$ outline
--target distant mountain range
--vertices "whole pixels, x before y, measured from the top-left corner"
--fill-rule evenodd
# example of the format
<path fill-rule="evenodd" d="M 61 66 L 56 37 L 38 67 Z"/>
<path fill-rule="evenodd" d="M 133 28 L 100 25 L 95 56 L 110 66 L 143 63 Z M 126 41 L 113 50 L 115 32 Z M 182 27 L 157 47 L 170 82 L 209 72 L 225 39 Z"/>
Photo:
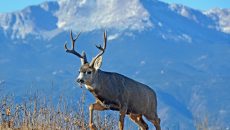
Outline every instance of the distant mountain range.
<path fill-rule="evenodd" d="M 34 6 L 30 6 L 20 11 L 9 13 L 0 14 L 0 92 L 5 94 L 14 92 L 19 99 L 28 91 L 37 90 L 43 90 L 49 95 L 51 90 L 57 96 L 61 94 L 78 97 L 81 92 L 80 88 L 74 84 L 74 79 L 80 63 L 79 59 L 65 52 L 63 46 L 66 40 L 69 42 L 69 31 L 72 30 L 76 33 L 82 32 L 77 43 L 79 52 L 85 50 L 88 57 L 93 57 L 98 52 L 94 45 L 102 42 L 102 35 L 105 28 L 108 33 L 108 47 L 105 54 L 102 69 L 108 71 L 115 71 L 142 82 L 152 87 L 157 93 L 159 100 L 159 114 L 162 120 L 163 129 L 171 129 L 175 130 L 180 129 L 193 130 L 198 123 L 208 119 L 208 123 L 211 130 L 230 128 L 230 107 L 229 103 L 230 79 L 230 9 L 213 9 L 202 12 L 182 5 L 172 4 L 168 4 L 155 0 L 147 0 L 143 1 L 135 0 L 106 0 L 102 1 L 96 0 L 84 0 L 80 1 L 72 0 L 59 0 L 57 1 L 47 2 Z M 93 97 L 87 92 L 88 102 L 93 102 Z"/>

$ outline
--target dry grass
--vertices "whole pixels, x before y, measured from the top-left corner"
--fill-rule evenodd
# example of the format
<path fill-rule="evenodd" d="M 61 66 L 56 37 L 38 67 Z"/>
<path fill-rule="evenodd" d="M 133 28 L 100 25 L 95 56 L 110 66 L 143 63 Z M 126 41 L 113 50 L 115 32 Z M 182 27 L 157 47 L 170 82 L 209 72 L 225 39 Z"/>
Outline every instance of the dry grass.
<path fill-rule="evenodd" d="M 84 130 L 88 129 L 88 108 L 85 103 L 85 93 L 81 96 L 80 100 L 75 103 L 70 100 L 60 96 L 56 104 L 52 101 L 50 97 L 43 97 L 39 96 L 36 92 L 33 96 L 26 97 L 19 103 L 15 103 L 14 104 L 15 100 L 14 96 L 5 96 L 0 99 L 0 130 Z M 94 120 L 96 124 L 100 130 L 112 130 L 117 129 L 117 121 L 112 114 L 106 115 L 101 115 L 95 112 Z"/>
<path fill-rule="evenodd" d="M 84 90 L 79 100 L 76 101 L 72 98 L 60 96 L 56 101 L 53 100 L 52 93 L 50 97 L 46 96 L 42 96 L 37 92 L 33 94 L 27 94 L 31 96 L 24 97 L 23 100 L 18 103 L 14 102 L 17 100 L 13 95 L 3 96 L 2 98 L 0 94 L 0 130 L 89 130 L 88 121 L 88 106 L 85 101 L 85 94 Z M 95 111 L 94 122 L 96 126 L 97 126 L 99 130 L 118 130 L 118 119 L 112 114 L 99 114 L 100 112 Z M 211 129 L 208 122 L 208 117 L 200 120 L 196 119 L 196 130 L 207 130 Z M 134 129 L 133 125 L 128 124 L 127 130 L 132 130 Z M 171 127 L 166 129 L 171 130 Z M 224 128 L 217 128 L 221 130 Z M 153 130 L 156 128 L 150 128 Z"/>

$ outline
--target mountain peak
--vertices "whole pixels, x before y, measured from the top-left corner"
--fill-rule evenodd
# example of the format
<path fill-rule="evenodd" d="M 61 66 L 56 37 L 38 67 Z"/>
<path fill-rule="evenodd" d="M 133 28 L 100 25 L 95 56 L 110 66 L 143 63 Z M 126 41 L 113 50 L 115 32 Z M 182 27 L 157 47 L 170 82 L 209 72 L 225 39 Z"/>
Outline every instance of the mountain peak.
<path fill-rule="evenodd" d="M 105 28 L 109 29 L 111 28 L 119 30 L 142 30 L 146 27 L 150 27 L 151 23 L 149 19 L 149 14 L 147 10 L 143 7 L 139 0 L 129 0 L 125 1 L 117 0 L 108 0 L 102 1 L 96 0 L 98 1 L 86 0 L 81 1 L 67 0 L 59 0 L 60 10 L 56 12 L 59 19 L 58 23 L 58 27 L 68 29 L 72 28 L 78 30 L 87 31 L 91 31 L 96 29 Z"/>

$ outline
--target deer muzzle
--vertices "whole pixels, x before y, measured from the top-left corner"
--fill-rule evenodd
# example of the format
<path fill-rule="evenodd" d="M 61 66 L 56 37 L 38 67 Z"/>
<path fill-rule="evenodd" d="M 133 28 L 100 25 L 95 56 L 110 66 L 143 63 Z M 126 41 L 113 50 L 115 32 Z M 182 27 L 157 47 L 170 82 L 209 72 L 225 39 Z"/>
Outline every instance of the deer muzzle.
<path fill-rule="evenodd" d="M 84 80 L 79 78 L 78 77 L 77 82 L 82 88 L 83 83 L 84 85 Z"/>

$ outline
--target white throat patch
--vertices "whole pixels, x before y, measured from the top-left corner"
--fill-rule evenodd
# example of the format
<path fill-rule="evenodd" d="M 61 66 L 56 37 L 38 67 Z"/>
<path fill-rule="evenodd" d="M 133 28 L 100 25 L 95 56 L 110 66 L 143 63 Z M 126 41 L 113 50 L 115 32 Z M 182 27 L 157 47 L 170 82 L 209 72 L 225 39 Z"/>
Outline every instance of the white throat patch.
<path fill-rule="evenodd" d="M 92 87 L 93 86 L 85 85 L 86 89 L 91 90 L 95 89 Z"/>

